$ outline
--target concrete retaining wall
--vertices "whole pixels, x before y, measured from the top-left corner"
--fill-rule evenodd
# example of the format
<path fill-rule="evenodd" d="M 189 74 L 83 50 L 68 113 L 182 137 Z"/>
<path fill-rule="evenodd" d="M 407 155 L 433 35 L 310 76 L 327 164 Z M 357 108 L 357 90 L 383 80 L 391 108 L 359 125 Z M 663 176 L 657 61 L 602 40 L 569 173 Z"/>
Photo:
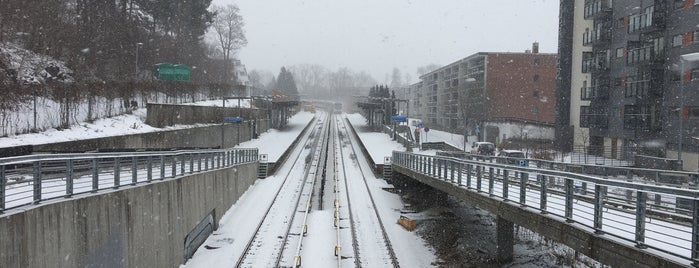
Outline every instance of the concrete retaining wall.
<path fill-rule="evenodd" d="M 0 217 L 0 267 L 176 267 L 184 262 L 184 239 L 188 232 L 213 209 L 216 223 L 224 213 L 255 181 L 258 163 L 251 163 L 229 168 L 157 182 L 143 186 L 119 189 L 113 192 L 71 199 L 59 199 L 54 203 L 41 205 L 33 209 Z"/>
<path fill-rule="evenodd" d="M 125 149 L 163 149 L 168 150 L 172 148 L 217 148 L 221 147 L 222 125 L 156 132 L 99 138 L 48 144 L 34 145 L 33 152 L 79 152 L 100 150 L 107 151 Z M 223 125 L 224 148 L 230 148 L 240 143 L 251 139 L 251 132 L 252 122 L 247 121 L 239 124 L 227 124 Z M 269 120 L 257 120 L 258 133 L 266 132 L 269 128 Z"/>
<path fill-rule="evenodd" d="M 221 123 L 224 117 L 241 117 L 245 120 L 258 119 L 268 119 L 269 117 L 267 110 L 252 108 L 237 108 L 206 106 L 180 105 L 174 104 L 159 104 L 147 103 L 148 110 L 146 123 L 151 126 L 158 127 L 172 126 L 177 124 L 184 125 L 188 125 L 200 123 Z"/>

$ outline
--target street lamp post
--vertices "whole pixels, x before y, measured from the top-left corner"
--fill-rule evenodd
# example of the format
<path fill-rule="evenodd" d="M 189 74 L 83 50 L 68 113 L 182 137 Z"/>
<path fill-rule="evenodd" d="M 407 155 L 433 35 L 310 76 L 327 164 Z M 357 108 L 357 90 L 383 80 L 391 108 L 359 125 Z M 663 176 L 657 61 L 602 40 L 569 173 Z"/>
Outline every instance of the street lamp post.
<path fill-rule="evenodd" d="M 466 99 L 467 93 L 469 89 L 469 85 L 472 81 L 473 82 L 477 80 L 473 78 L 466 78 L 465 81 L 464 94 L 462 106 L 463 114 L 464 126 L 463 147 L 464 152 L 466 152 L 466 147 L 468 135 L 468 120 L 466 108 Z"/>
<path fill-rule="evenodd" d="M 139 49 L 142 45 L 143 47 L 143 43 L 139 42 L 137 44 L 136 42 L 135 55 L 135 74 L 134 76 L 135 80 L 138 78 L 139 68 L 138 62 L 139 58 L 138 53 L 139 55 Z"/>
<path fill-rule="evenodd" d="M 685 85 L 684 80 L 686 63 L 691 63 L 699 61 L 699 52 L 693 53 L 680 55 L 681 70 L 680 77 L 680 93 L 679 97 L 680 101 L 679 112 L 679 124 L 678 147 L 678 161 L 682 164 L 681 168 L 683 169 L 682 158 L 683 132 L 684 110 L 684 89 Z"/>

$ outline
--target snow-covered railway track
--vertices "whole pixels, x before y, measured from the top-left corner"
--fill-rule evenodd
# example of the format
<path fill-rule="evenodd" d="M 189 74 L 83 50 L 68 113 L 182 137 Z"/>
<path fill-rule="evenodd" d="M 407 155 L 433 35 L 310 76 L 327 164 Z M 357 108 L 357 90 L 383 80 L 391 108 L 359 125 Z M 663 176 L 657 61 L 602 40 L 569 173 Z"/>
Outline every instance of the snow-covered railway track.
<path fill-rule="evenodd" d="M 304 233 L 290 233 L 294 223 L 302 197 L 312 195 L 313 187 L 306 185 L 313 182 L 308 180 L 311 169 L 306 165 L 315 163 L 309 163 L 309 159 L 315 159 L 315 155 L 320 153 L 316 146 L 322 144 L 321 140 L 327 137 L 327 131 L 326 114 L 321 114 L 316 125 L 297 147 L 294 151 L 295 156 L 293 165 L 285 176 L 282 185 L 277 191 L 274 198 L 256 229 L 254 234 L 246 245 L 235 266 L 240 267 L 279 267 L 285 265 L 293 264 L 294 260 L 284 260 L 284 250 L 290 242 L 290 238 L 302 236 Z M 296 168 L 299 166 L 306 166 L 302 168 Z"/>
<path fill-rule="evenodd" d="M 367 165 L 367 161 L 361 153 L 355 147 L 359 146 L 354 137 L 350 132 L 346 120 L 338 116 L 333 120 L 337 126 L 339 134 L 346 141 L 339 146 L 341 157 L 341 164 L 345 185 L 346 199 L 348 204 L 352 237 L 352 245 L 356 267 L 400 267 L 399 263 L 369 186 L 367 179 L 366 172 L 370 172 L 368 168 L 363 168 L 362 164 Z M 351 149 L 342 149 L 346 145 Z M 374 212 L 367 213 L 367 210 Z"/>

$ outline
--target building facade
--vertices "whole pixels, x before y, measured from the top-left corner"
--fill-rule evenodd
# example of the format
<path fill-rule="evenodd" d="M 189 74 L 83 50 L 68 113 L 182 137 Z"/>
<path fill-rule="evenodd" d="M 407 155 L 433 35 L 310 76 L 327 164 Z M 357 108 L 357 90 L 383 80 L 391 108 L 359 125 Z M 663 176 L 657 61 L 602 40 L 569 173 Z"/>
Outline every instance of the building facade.
<path fill-rule="evenodd" d="M 601 147 L 606 157 L 619 158 L 628 156 L 626 151 L 659 157 L 676 158 L 682 153 L 685 170 L 696 170 L 699 165 L 696 137 L 699 124 L 699 94 L 697 90 L 699 75 L 696 62 L 681 62 L 679 56 L 699 52 L 699 0 L 575 0 L 573 13 L 572 64 L 560 68 L 571 68 L 570 124 L 574 130 L 575 144 Z"/>
<path fill-rule="evenodd" d="M 536 42 L 531 50 L 524 53 L 502 53 L 480 52 L 464 58 L 421 76 L 419 82 L 410 86 L 414 93 L 411 103 L 415 108 L 415 117 L 421 118 L 424 124 L 439 129 L 479 136 L 480 140 L 495 142 L 514 137 L 541 139 L 553 139 L 553 133 L 556 80 L 556 54 L 538 53 L 538 45 Z"/>

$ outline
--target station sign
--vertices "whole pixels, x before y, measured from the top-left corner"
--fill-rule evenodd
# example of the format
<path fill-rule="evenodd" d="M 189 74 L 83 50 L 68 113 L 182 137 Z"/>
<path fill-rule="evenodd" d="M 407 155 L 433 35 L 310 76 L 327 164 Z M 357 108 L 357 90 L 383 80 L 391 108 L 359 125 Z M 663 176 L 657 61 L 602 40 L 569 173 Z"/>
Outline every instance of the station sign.
<path fill-rule="evenodd" d="M 392 121 L 399 122 L 407 122 L 407 117 L 405 116 L 392 116 L 391 119 Z"/>
<path fill-rule="evenodd" d="M 225 123 L 240 123 L 244 120 L 240 117 L 225 117 L 224 120 Z"/>

